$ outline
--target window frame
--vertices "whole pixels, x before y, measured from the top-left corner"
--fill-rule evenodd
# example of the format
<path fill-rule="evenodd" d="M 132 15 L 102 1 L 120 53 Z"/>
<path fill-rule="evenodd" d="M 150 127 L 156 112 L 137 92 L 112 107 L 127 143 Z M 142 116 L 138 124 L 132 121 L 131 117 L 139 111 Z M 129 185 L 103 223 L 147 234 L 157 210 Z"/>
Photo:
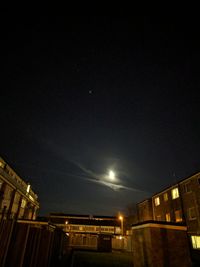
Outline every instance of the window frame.
<path fill-rule="evenodd" d="M 175 216 L 175 222 L 182 222 L 183 221 L 182 212 L 180 209 L 179 210 L 175 210 L 174 212 Z M 180 216 L 179 217 L 178 219 L 177 214 L 178 212 Z M 180 218 L 180 219 L 179 220 L 179 218 Z"/>
<path fill-rule="evenodd" d="M 156 207 L 160 205 L 160 197 L 159 196 L 154 198 L 154 203 Z"/>
<path fill-rule="evenodd" d="M 190 180 L 188 183 L 187 181 L 184 185 L 184 192 L 187 193 L 191 192 L 191 185 L 190 187 L 191 183 Z M 189 189 L 189 190 L 188 191 L 188 189 Z"/>
<path fill-rule="evenodd" d="M 200 236 L 191 236 L 191 240 L 192 246 L 193 249 L 197 249 L 200 250 Z"/>
<path fill-rule="evenodd" d="M 176 187 L 171 190 L 171 195 L 173 200 L 179 198 L 180 196 L 178 187 Z"/>
<path fill-rule="evenodd" d="M 163 199 L 166 203 L 168 200 L 168 193 L 167 192 L 163 194 Z"/>
<path fill-rule="evenodd" d="M 196 212 L 196 208 L 195 207 L 192 207 L 188 208 L 188 218 L 191 222 L 191 220 L 196 220 L 197 219 Z M 196 217 L 193 217 L 191 216 L 193 211 L 195 216 Z"/>
<path fill-rule="evenodd" d="M 171 221 L 171 214 L 170 213 L 166 213 L 165 216 L 167 222 L 170 222 Z M 169 216 L 169 217 L 168 217 Z M 169 219 L 168 219 L 169 218 Z"/>

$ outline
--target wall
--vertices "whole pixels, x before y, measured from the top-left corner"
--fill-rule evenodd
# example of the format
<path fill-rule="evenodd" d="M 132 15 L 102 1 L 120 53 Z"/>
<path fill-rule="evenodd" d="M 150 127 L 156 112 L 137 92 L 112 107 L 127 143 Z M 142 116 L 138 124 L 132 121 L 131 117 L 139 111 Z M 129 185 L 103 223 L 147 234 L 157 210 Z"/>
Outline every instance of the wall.
<path fill-rule="evenodd" d="M 133 257 L 134 267 L 172 267 L 180 267 L 178 266 L 186 267 L 190 267 L 191 265 L 190 253 L 187 238 L 186 227 L 182 226 L 164 224 L 152 223 L 143 224 L 137 225 L 132 227 L 132 235 Z"/>

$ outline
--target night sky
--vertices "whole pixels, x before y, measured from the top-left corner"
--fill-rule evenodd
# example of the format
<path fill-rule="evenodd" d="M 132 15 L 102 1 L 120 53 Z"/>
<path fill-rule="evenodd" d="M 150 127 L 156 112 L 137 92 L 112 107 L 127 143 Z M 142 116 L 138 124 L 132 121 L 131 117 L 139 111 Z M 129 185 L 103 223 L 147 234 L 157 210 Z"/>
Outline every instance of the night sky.
<path fill-rule="evenodd" d="M 119 211 L 126 212 L 127 208 L 172 184 L 200 170 L 200 122 L 199 88 L 200 84 L 200 59 L 199 22 L 195 19 L 164 17 L 86 16 L 68 16 L 45 14 L 35 16 L 29 14 L 23 15 L 9 13 L 4 13 L 2 25 L 1 64 L 3 69 L 1 73 L 0 154 L 24 180 L 30 182 L 34 191 L 38 194 L 41 207 L 39 215 L 46 215 L 50 212 L 57 212 L 104 215 L 116 215 Z M 117 177 L 112 181 L 108 176 L 109 169 L 115 171 Z"/>

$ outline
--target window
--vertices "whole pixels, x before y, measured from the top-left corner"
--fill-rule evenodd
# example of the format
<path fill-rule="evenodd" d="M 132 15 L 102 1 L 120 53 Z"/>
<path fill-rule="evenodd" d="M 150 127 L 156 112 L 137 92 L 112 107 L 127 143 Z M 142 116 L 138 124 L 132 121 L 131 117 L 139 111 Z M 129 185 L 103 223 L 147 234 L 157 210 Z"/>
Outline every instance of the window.
<path fill-rule="evenodd" d="M 195 220 L 196 218 L 196 214 L 195 207 L 191 207 L 193 208 L 189 208 L 188 211 L 188 216 L 189 220 Z"/>
<path fill-rule="evenodd" d="M 188 182 L 184 184 L 184 191 L 185 193 L 190 192 L 191 192 L 191 186 L 190 182 Z"/>
<path fill-rule="evenodd" d="M 3 168 L 4 168 L 4 164 L 0 161 L 0 167 Z"/>
<path fill-rule="evenodd" d="M 200 236 L 191 236 L 192 245 L 193 249 L 200 249 Z"/>
<path fill-rule="evenodd" d="M 171 218 L 170 217 L 170 213 L 166 213 L 166 221 L 169 222 L 170 222 Z"/>
<path fill-rule="evenodd" d="M 174 188 L 174 190 L 173 188 L 171 192 L 172 196 L 172 200 L 173 199 L 179 198 L 179 192 L 178 188 Z"/>
<path fill-rule="evenodd" d="M 24 199 L 22 199 L 21 206 L 23 208 L 25 208 L 26 204 L 26 200 Z"/>
<path fill-rule="evenodd" d="M 181 210 L 176 210 L 175 213 L 175 221 L 177 222 L 181 222 L 182 221 L 182 217 Z"/>
<path fill-rule="evenodd" d="M 76 231 L 80 230 L 79 229 L 79 226 L 71 226 L 71 228 L 69 229 Z"/>
<path fill-rule="evenodd" d="M 165 192 L 163 196 L 164 200 L 164 201 L 168 201 L 168 194 L 166 193 Z"/>
<path fill-rule="evenodd" d="M 198 178 L 198 183 L 200 186 L 200 178 Z"/>
<path fill-rule="evenodd" d="M 155 206 L 159 206 L 160 204 L 160 198 L 158 197 L 156 197 L 154 201 L 155 201 Z"/>
<path fill-rule="evenodd" d="M 157 221 L 161 221 L 161 215 L 157 215 L 156 218 Z"/>

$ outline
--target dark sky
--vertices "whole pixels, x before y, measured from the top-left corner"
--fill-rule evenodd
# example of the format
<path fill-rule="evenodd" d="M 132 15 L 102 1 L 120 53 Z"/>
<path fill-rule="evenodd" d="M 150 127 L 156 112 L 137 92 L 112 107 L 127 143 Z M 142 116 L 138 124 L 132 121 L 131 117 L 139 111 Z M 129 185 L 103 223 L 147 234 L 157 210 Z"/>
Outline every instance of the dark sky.
<path fill-rule="evenodd" d="M 40 214 L 45 215 L 54 211 L 70 213 L 107 215 L 115 215 L 118 211 L 125 212 L 128 206 L 142 200 L 169 185 L 198 171 L 200 162 L 199 152 L 200 148 L 199 70 L 200 58 L 199 21 L 186 17 L 166 17 L 84 16 L 34 15 L 28 14 L 24 15 L 5 13 L 2 20 L 2 31 L 1 64 L 3 68 L 1 82 L 1 111 L 0 154 L 25 180 L 30 182 L 34 191 L 38 193 L 41 206 Z M 110 169 L 116 171 L 116 180 L 110 181 L 107 174 Z"/>

